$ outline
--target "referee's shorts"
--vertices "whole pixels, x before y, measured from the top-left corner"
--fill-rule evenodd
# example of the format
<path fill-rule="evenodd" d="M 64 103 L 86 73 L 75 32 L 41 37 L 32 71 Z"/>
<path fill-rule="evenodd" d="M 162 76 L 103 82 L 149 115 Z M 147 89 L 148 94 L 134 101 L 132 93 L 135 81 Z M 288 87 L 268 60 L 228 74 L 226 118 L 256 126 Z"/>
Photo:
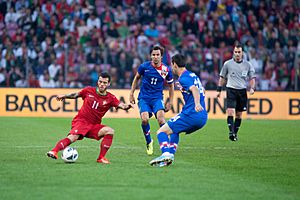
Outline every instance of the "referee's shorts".
<path fill-rule="evenodd" d="M 246 111 L 247 109 L 247 99 L 248 101 L 247 94 L 247 90 L 245 89 L 240 89 L 228 88 L 227 86 L 227 108 L 234 108 L 236 111 L 241 112 Z"/>

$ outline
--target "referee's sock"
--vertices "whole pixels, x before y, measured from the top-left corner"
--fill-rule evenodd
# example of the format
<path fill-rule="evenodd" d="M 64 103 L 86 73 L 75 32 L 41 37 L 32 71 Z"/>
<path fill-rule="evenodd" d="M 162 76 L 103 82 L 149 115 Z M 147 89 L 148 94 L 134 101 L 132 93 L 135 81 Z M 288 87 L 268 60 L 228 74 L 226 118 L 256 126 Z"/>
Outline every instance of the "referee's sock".
<path fill-rule="evenodd" d="M 242 119 L 240 118 L 235 118 L 234 127 L 234 131 L 236 134 L 239 130 L 241 123 Z"/>
<path fill-rule="evenodd" d="M 233 116 L 228 116 L 227 118 L 227 122 L 230 134 L 231 133 L 235 132 L 234 131 L 234 123 Z"/>

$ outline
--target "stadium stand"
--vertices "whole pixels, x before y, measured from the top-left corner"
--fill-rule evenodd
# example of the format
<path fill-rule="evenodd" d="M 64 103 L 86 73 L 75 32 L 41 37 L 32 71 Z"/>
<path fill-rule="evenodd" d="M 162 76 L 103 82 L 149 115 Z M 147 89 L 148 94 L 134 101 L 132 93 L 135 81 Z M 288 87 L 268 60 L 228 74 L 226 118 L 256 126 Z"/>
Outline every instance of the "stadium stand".
<path fill-rule="evenodd" d="M 245 59 L 249 60 L 255 68 L 257 73 L 257 90 L 264 90 L 289 91 L 300 90 L 299 58 L 300 54 L 300 15 L 299 2 L 291 0 L 269 0 L 265 1 L 251 0 L 147 0 L 113 0 L 109 1 L 101 0 L 22 0 L 0 1 L 0 48 L 1 52 L 0 73 L 0 87 L 81 87 L 97 83 L 97 75 L 100 71 L 107 70 L 112 76 L 112 88 L 129 88 L 133 77 L 140 63 L 149 58 L 149 50 L 151 45 L 159 44 L 166 48 L 164 62 L 169 64 L 171 56 L 178 52 L 185 54 L 188 58 L 188 67 L 200 76 L 206 89 L 216 89 L 219 71 L 224 61 L 232 56 L 232 45 L 238 40 L 244 45 Z"/>

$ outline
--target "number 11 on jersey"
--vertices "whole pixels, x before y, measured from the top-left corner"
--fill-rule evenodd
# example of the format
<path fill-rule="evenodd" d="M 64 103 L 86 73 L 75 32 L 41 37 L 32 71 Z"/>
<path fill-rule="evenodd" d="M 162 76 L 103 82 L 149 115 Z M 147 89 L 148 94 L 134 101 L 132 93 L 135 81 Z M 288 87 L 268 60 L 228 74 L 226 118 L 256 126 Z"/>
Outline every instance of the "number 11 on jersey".
<path fill-rule="evenodd" d="M 154 85 L 156 85 L 157 81 L 157 78 L 153 78 L 152 76 L 151 80 L 151 84 Z"/>
<path fill-rule="evenodd" d="M 94 100 L 92 107 L 93 109 L 97 109 L 99 104 L 99 102 L 95 101 Z"/>

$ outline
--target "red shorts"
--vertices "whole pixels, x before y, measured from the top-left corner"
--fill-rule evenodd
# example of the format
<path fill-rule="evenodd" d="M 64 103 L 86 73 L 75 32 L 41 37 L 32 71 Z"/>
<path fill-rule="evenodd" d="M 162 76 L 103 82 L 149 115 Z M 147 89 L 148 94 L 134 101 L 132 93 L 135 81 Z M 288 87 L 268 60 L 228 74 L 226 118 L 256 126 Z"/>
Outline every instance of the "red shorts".
<path fill-rule="evenodd" d="M 84 137 L 98 140 L 102 139 L 98 136 L 98 132 L 104 127 L 106 127 L 105 125 L 99 124 L 90 124 L 89 122 L 76 120 L 74 121 L 72 121 L 72 129 L 71 129 L 69 134 L 74 135 L 79 135 L 81 136 L 77 139 L 80 140 L 82 140 Z"/>

